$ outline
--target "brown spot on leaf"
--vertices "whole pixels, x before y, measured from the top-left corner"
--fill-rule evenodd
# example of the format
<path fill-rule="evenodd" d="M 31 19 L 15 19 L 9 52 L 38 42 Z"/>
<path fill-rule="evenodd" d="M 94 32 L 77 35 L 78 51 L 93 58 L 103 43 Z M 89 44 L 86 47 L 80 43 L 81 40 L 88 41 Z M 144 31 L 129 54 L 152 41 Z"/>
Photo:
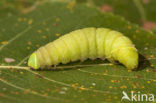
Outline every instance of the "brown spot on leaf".
<path fill-rule="evenodd" d="M 56 22 L 59 22 L 60 20 L 60 18 L 56 18 Z"/>
<path fill-rule="evenodd" d="M 75 2 L 69 2 L 66 7 L 72 12 L 74 7 L 75 7 Z"/>
<path fill-rule="evenodd" d="M 40 34 L 41 32 L 42 34 L 42 30 L 39 29 L 37 32 Z"/>
<path fill-rule="evenodd" d="M 33 19 L 30 19 L 28 22 L 28 24 L 32 24 L 33 23 Z"/>
<path fill-rule="evenodd" d="M 15 23 L 16 28 L 18 25 L 18 23 Z"/>
<path fill-rule="evenodd" d="M 20 93 L 16 92 L 14 93 L 17 95 Z"/>
<path fill-rule="evenodd" d="M 27 42 L 29 46 L 30 45 L 33 43 L 30 41 Z"/>
<path fill-rule="evenodd" d="M 155 80 L 151 80 L 154 82 L 156 82 L 156 79 L 153 79 Z"/>
<path fill-rule="evenodd" d="M 143 28 L 146 30 L 156 29 L 156 23 L 154 22 L 146 21 L 144 22 L 143 23 Z"/>
<path fill-rule="evenodd" d="M 14 94 L 18 95 L 19 93 L 16 91 L 11 91 L 12 94 Z"/>
<path fill-rule="evenodd" d="M 0 93 L 0 97 L 4 97 L 5 95 L 6 94 Z"/>
<path fill-rule="evenodd" d="M 154 69 L 153 72 L 156 72 L 156 69 Z"/>
<path fill-rule="evenodd" d="M 57 38 L 59 36 L 61 35 L 58 33 L 56 33 Z"/>
<path fill-rule="evenodd" d="M 136 75 L 136 78 L 142 78 L 142 76 L 138 75 Z"/>
<path fill-rule="evenodd" d="M 123 80 L 127 80 L 127 78 L 125 77 L 122 78 Z"/>
<path fill-rule="evenodd" d="M 41 95 L 45 97 L 49 95 L 45 93 L 46 94 Z"/>
<path fill-rule="evenodd" d="M 123 85 L 119 88 L 124 89 L 122 88 L 127 88 L 127 86 Z"/>
<path fill-rule="evenodd" d="M 49 30 L 49 28 L 46 28 L 47 33 Z"/>
<path fill-rule="evenodd" d="M 120 83 L 120 80 L 116 80 L 113 82 Z"/>
<path fill-rule="evenodd" d="M 46 22 L 44 21 L 41 23 L 44 25 L 46 25 Z"/>
<path fill-rule="evenodd" d="M 145 88 L 145 86 L 143 86 L 140 88 Z"/>
<path fill-rule="evenodd" d="M 119 70 L 117 69 L 119 68 L 114 68 L 115 71 Z"/>
<path fill-rule="evenodd" d="M 44 39 L 48 38 L 44 35 L 41 37 Z"/>
<path fill-rule="evenodd" d="M 143 0 L 141 1 L 145 4 L 147 4 L 151 1 L 149 0 Z"/>
<path fill-rule="evenodd" d="M 22 19 L 25 21 L 28 19 L 26 18 Z"/>
<path fill-rule="evenodd" d="M 44 77 L 37 73 L 36 76 L 42 79 L 44 78 Z"/>
<path fill-rule="evenodd" d="M 102 12 L 109 12 L 113 11 L 113 9 L 110 5 L 106 4 L 105 4 L 101 6 L 100 9 Z"/>
<path fill-rule="evenodd" d="M 5 32 L 7 30 L 3 28 L 2 31 Z"/>
<path fill-rule="evenodd" d="M 59 25 L 57 23 L 53 23 L 53 26 L 57 27 Z"/>
<path fill-rule="evenodd" d="M 3 45 L 5 45 L 9 42 L 7 41 L 2 41 L 1 44 Z"/>
<path fill-rule="evenodd" d="M 17 19 L 19 23 L 20 22 L 22 21 L 22 18 L 19 18 Z"/>
<path fill-rule="evenodd" d="M 76 87 L 78 84 L 79 83 L 75 83 L 71 85 L 73 86 L 71 87 Z"/>

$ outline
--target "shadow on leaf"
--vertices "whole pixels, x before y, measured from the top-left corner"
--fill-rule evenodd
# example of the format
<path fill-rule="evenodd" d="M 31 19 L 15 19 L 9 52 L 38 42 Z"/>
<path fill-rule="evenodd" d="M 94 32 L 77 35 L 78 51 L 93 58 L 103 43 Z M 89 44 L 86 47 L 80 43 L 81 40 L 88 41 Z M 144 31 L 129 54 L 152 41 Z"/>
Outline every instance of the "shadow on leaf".
<path fill-rule="evenodd" d="M 88 67 L 93 67 L 98 66 L 98 64 L 107 64 L 111 63 L 107 61 L 109 60 L 103 60 L 99 59 L 93 60 L 88 59 L 88 60 L 82 62 L 80 61 L 73 62 L 66 64 L 60 64 L 60 65 L 56 67 L 56 66 L 47 67 L 38 69 L 37 71 L 59 71 L 66 70 L 64 71 L 69 70 L 81 68 Z M 133 70 L 134 71 L 139 71 L 143 70 L 147 67 L 150 67 L 150 63 L 148 59 L 146 59 L 143 55 L 139 54 L 139 65 L 137 69 Z M 120 65 L 125 66 L 123 65 L 118 62 L 115 63 L 118 63 L 114 65 Z"/>
<path fill-rule="evenodd" d="M 151 65 L 148 59 L 146 58 L 144 58 L 146 57 L 141 54 L 139 54 L 139 65 L 137 69 L 136 70 L 136 71 L 140 71 L 146 68 L 146 67 L 150 67 L 153 68 L 149 65 Z"/>

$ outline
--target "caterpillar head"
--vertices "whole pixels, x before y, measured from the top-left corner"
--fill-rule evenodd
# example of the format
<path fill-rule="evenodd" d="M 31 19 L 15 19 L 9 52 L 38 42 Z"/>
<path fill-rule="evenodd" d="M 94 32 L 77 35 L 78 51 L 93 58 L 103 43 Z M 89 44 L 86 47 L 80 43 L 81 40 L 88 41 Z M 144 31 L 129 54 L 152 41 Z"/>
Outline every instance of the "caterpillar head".
<path fill-rule="evenodd" d="M 36 53 L 35 53 L 31 54 L 31 56 L 29 58 L 28 62 L 28 66 L 34 68 L 32 69 L 36 69 L 40 68 L 40 64 Z"/>

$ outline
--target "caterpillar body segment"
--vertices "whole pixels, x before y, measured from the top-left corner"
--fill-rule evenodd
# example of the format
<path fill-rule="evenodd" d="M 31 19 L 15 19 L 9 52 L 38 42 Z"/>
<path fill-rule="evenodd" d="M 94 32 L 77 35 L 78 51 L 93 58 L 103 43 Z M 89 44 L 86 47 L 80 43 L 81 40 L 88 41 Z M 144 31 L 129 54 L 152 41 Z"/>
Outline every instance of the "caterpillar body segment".
<path fill-rule="evenodd" d="M 75 41 L 72 35 L 73 34 L 67 34 L 63 36 L 61 36 L 63 37 L 58 40 L 63 40 L 66 45 L 67 45 L 66 48 L 68 48 L 68 53 L 69 51 L 70 55 L 66 55 L 70 57 L 70 61 L 75 61 L 79 59 L 81 55 L 80 52 L 81 54 L 79 44 Z"/>
<path fill-rule="evenodd" d="M 96 28 L 86 28 L 82 29 L 82 30 L 86 36 L 88 43 L 88 51 L 89 51 L 88 55 L 89 57 L 88 58 L 92 59 L 92 60 L 96 58 L 97 56 L 97 49 L 95 48 L 97 48 L 96 44 L 95 40 L 96 42 L 96 34 L 95 36 L 96 32 Z"/>
<path fill-rule="evenodd" d="M 46 66 L 57 65 L 61 63 L 65 64 L 70 62 L 71 61 L 75 61 L 79 60 L 83 61 L 87 59 L 87 58 L 94 59 L 96 58 L 107 59 L 111 62 L 116 61 L 118 61 L 124 65 L 129 69 L 132 69 L 137 68 L 138 64 L 138 54 L 136 49 L 131 40 L 123 35 L 123 34 L 117 31 L 111 30 L 107 28 L 95 28 L 91 27 L 93 28 L 86 28 L 73 31 L 61 37 L 60 38 L 41 47 L 31 55 L 28 61 L 28 66 L 29 66 L 35 69 L 46 67 Z"/>
<path fill-rule="evenodd" d="M 105 40 L 107 35 L 111 30 L 110 29 L 102 28 L 97 28 L 96 32 L 96 36 L 97 48 L 96 49 L 97 53 L 97 57 L 100 58 L 105 59 L 106 55 L 105 54 Z"/>
<path fill-rule="evenodd" d="M 74 39 L 76 43 L 77 41 L 77 45 L 75 46 L 79 47 L 80 53 L 80 57 L 77 59 L 80 59 L 82 61 L 86 60 L 89 56 L 88 53 L 89 55 L 89 51 L 88 47 L 89 49 L 88 44 L 88 39 L 82 30 L 75 30 L 77 31 L 73 31 L 71 34 L 72 38 L 73 36 L 73 41 Z"/>

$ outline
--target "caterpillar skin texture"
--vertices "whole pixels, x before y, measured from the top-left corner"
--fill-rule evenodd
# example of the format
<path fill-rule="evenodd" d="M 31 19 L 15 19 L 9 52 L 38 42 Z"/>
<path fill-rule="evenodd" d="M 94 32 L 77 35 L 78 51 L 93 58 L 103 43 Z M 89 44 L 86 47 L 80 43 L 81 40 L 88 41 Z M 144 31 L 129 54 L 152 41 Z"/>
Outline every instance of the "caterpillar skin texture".
<path fill-rule="evenodd" d="M 83 61 L 87 59 L 87 58 L 94 59 L 99 58 L 103 59 L 107 59 L 111 62 L 118 61 L 124 65 L 129 69 L 133 69 L 137 68 L 138 64 L 138 55 L 137 50 L 134 46 L 130 39 L 126 37 L 121 33 L 117 31 L 112 30 L 105 28 L 94 28 L 90 27 L 92 28 L 86 28 L 73 31 L 61 37 L 60 38 L 41 47 L 30 56 L 28 62 L 28 66 L 29 66 L 35 69 L 42 68 L 53 65 L 57 65 L 60 63 L 65 64 L 70 62 L 71 61 L 75 61 L 79 60 Z"/>

